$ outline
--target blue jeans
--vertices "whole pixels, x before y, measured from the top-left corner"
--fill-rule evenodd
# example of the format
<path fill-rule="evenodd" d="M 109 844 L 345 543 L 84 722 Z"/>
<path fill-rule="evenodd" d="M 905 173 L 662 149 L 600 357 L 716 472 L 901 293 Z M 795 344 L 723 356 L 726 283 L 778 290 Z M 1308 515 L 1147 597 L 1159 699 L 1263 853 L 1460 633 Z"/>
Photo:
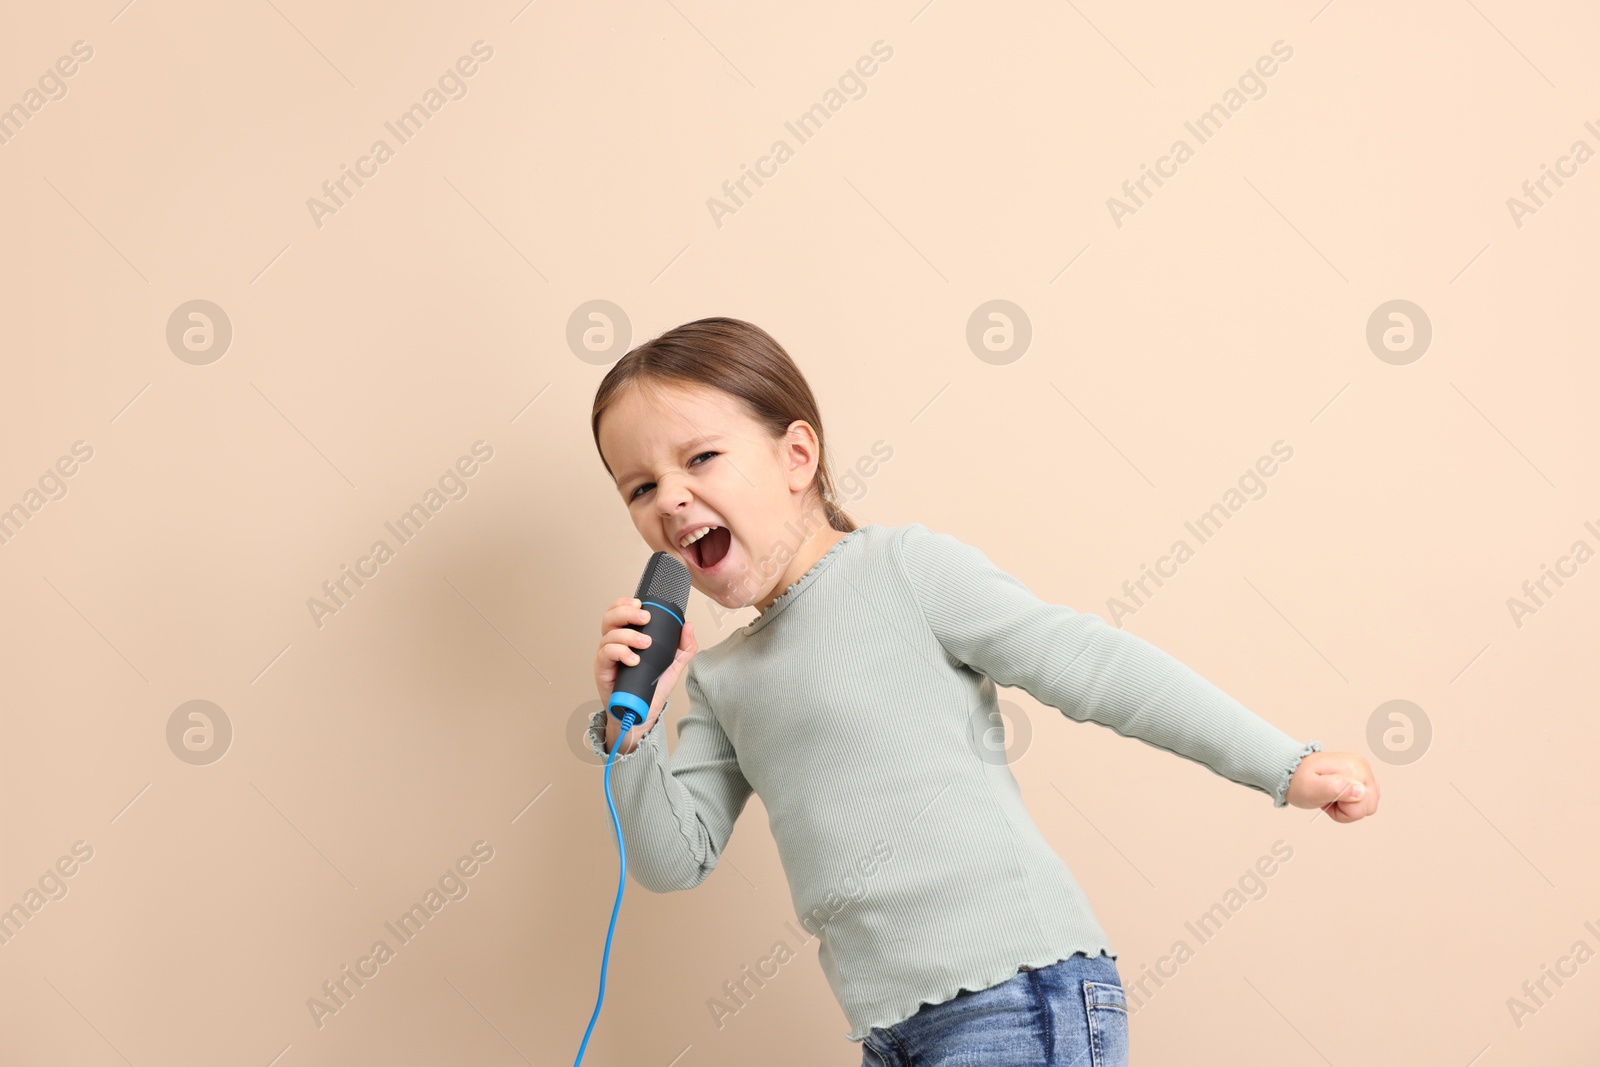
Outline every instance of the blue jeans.
<path fill-rule="evenodd" d="M 990 1067 L 1127 1067 L 1129 1034 L 1126 998 L 1114 960 L 1102 953 L 1093 957 L 1079 953 L 1038 970 L 1024 969 L 1003 982 L 981 991 L 962 991 L 953 999 L 937 1005 L 923 1004 L 913 1017 L 886 1028 L 873 1027 L 863 1042 L 862 1067 L 953 1067 L 975 1063 Z"/>

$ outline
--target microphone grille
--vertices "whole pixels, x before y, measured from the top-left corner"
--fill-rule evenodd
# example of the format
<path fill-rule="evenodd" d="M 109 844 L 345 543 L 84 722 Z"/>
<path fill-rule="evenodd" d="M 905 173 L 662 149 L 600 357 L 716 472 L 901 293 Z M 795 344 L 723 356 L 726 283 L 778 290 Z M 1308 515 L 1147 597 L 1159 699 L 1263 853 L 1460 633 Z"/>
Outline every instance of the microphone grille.
<path fill-rule="evenodd" d="M 663 550 L 652 554 L 643 573 L 635 595 L 639 600 L 652 600 L 672 608 L 680 617 L 684 615 L 690 590 L 692 586 L 692 578 L 686 566 L 675 556 Z"/>

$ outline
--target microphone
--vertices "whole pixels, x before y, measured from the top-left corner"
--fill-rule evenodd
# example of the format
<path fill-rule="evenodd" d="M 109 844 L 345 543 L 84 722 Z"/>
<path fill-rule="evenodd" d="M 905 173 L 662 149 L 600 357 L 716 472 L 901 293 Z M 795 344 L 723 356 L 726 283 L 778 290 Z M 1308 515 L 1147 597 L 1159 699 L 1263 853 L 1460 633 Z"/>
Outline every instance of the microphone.
<path fill-rule="evenodd" d="M 619 664 L 608 708 L 611 715 L 622 722 L 624 731 L 648 718 L 657 681 L 675 658 L 681 637 L 692 578 L 686 566 L 672 553 L 657 551 L 648 560 L 635 594 L 651 617 L 639 630 L 653 638 L 648 646 L 636 650 L 639 662 Z"/>

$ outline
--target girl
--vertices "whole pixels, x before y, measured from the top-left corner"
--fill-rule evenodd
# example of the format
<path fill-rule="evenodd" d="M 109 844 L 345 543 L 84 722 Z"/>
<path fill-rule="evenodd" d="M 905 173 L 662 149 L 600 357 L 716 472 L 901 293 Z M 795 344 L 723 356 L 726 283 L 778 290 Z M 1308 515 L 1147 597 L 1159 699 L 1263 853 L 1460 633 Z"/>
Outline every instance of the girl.
<path fill-rule="evenodd" d="M 684 561 L 699 592 L 728 610 L 754 605 L 758 617 L 702 654 L 687 623 L 674 661 L 658 681 L 648 718 L 623 739 L 612 769 L 612 789 L 635 880 L 654 893 L 691 889 L 711 874 L 752 791 L 764 801 L 800 923 L 819 940 L 818 957 L 868 1065 L 1043 1064 L 1107 1067 L 1127 1063 L 1127 1004 L 1113 949 L 1074 878 L 1031 821 L 1011 771 L 979 742 L 997 716 L 996 685 L 1021 687 L 1042 703 L 1190 759 L 1285 806 L 1320 807 L 1336 822 L 1351 822 L 1377 810 L 1378 786 L 1364 758 L 1299 743 L 1154 646 L 1091 615 L 1041 601 L 974 547 L 919 524 L 857 526 L 836 502 L 818 409 L 806 381 L 782 347 L 762 329 L 734 318 L 708 318 L 682 325 L 629 351 L 604 377 L 593 404 L 592 427 L 599 455 L 643 541 Z M 648 613 L 635 598 L 619 598 L 604 611 L 594 673 L 601 702 L 588 734 L 602 757 L 618 742 L 619 722 L 605 711 L 619 664 L 636 662 Z M 677 748 L 670 756 L 658 723 L 679 672 L 685 668 L 690 709 L 677 721 Z"/>

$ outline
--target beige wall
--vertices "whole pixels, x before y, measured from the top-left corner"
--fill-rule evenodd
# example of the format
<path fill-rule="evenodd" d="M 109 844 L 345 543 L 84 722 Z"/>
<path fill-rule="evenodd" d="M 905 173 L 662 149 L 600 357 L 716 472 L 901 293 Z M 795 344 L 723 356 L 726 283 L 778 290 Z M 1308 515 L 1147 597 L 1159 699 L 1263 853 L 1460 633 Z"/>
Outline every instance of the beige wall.
<path fill-rule="evenodd" d="M 579 740 L 601 607 L 632 590 L 646 554 L 595 457 L 586 419 L 602 371 L 631 344 L 705 314 L 746 317 L 785 343 L 821 397 L 836 468 L 893 449 L 850 494 L 859 521 L 925 524 L 978 545 L 1043 597 L 1105 615 L 1177 656 L 1289 733 L 1367 756 L 1383 785 L 1377 817 L 1337 826 L 1008 691 L 1013 766 L 1036 820 L 1095 902 L 1131 991 L 1147 968 L 1171 974 L 1133 1017 L 1134 1063 L 1533 1064 L 1592 1060 L 1600 965 L 1589 961 L 1539 1006 L 1521 987 L 1600 934 L 1592 764 L 1600 531 L 1592 308 L 1600 185 L 1595 13 L 1584 5 L 1086 5 L 838 4 L 778 14 L 731 4 L 329 6 L 289 0 L 233 5 L 110 2 L 16 8 L 0 41 L 0 104 L 23 104 L 5 128 L 0 507 L 23 507 L 0 549 L 4 739 L 0 747 L 0 904 L 40 905 L 0 949 L 4 1063 L 312 1065 L 569 1063 L 592 1010 L 618 867 L 599 772 Z M 797 941 L 784 877 L 758 798 L 742 817 L 720 870 L 692 894 L 625 894 L 604 1005 L 587 1064 L 857 1063 L 811 944 Z M 382 938 L 394 957 L 319 1027 L 306 1003 Z M 796 957 L 720 1026 L 707 1003 L 782 940 Z M 385 929 L 465 856 L 465 888 L 407 945 Z M 382 538 L 393 552 L 335 612 L 307 605 Z M 1113 601 L 1182 538 L 1195 551 L 1130 615 Z M 1582 542 L 1585 562 L 1520 620 L 1508 602 Z M 791 151 L 731 212 L 707 204 L 782 139 Z M 1193 152 L 1137 203 L 1122 192 L 1181 138 Z M 1582 141 L 1588 161 L 1536 203 L 1522 191 Z M 404 544 L 385 526 L 442 486 L 427 526 Z M 404 143 L 384 126 L 443 84 L 425 124 Z M 716 617 L 698 594 L 689 609 L 707 646 L 751 616 Z M 978 344 L 993 300 L 1010 303 L 1011 347 Z M 607 301 L 611 348 L 576 346 L 594 301 Z M 1185 925 L 1230 898 L 1237 910 L 1204 944 Z M 833 102 L 825 127 L 805 144 L 784 124 Z M 318 210 L 306 202 L 358 165 L 370 175 Z M 1184 525 L 1219 503 L 1230 518 L 1205 544 Z M 211 736 L 185 735 L 192 701 L 210 701 Z M 1214 105 L 1230 117 L 1203 142 L 1187 126 Z M 1275 847 L 1293 856 L 1257 885 L 1246 876 Z M 1409 321 L 1414 340 L 1391 352 L 1381 334 Z"/>

